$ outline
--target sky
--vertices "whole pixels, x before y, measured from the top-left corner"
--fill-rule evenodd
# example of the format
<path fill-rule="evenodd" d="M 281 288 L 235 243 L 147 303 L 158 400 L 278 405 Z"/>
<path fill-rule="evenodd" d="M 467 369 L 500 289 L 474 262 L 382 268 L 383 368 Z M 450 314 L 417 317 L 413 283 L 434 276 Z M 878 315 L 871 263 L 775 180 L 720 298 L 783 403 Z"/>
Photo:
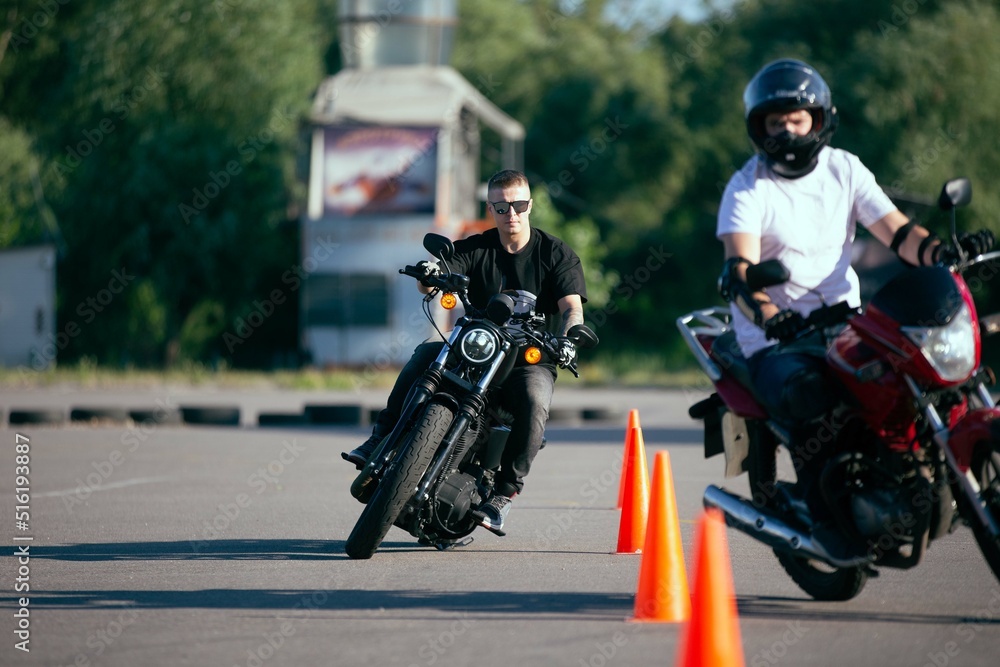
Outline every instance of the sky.
<path fill-rule="evenodd" d="M 705 18 L 713 8 L 720 9 L 734 5 L 738 0 L 610 0 L 609 11 L 613 13 L 611 18 L 622 25 L 629 25 L 640 22 L 653 29 L 660 27 L 675 16 L 690 22 L 696 22 Z M 580 0 L 565 0 L 565 4 L 569 7 L 575 6 Z"/>

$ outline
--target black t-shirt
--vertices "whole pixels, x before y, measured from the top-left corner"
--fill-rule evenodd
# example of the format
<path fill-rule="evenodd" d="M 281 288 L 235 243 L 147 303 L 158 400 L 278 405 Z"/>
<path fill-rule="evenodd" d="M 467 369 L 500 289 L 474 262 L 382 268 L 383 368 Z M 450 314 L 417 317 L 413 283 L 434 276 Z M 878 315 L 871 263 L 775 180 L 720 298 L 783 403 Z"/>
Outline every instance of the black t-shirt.
<path fill-rule="evenodd" d="M 453 271 L 470 277 L 469 297 L 473 306 L 481 309 L 485 307 L 490 297 L 504 290 L 517 289 L 528 291 L 537 297 L 536 312 L 549 315 L 558 313 L 558 299 L 577 293 L 586 302 L 586 286 L 580 259 L 572 249 L 559 238 L 532 227 L 528 244 L 520 253 L 511 254 L 502 247 L 498 230 L 494 229 L 454 242 L 455 258 L 448 263 Z"/>

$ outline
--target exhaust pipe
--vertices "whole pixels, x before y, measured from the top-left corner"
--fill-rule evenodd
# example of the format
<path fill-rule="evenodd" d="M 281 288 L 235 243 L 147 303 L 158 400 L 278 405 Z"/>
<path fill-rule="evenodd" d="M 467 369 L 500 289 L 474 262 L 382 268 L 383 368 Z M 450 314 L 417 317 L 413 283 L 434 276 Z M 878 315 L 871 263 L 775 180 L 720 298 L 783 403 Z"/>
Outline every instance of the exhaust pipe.
<path fill-rule="evenodd" d="M 804 533 L 784 522 L 773 514 L 760 510 L 746 499 L 713 485 L 709 485 L 704 494 L 703 503 L 706 508 L 716 508 L 722 511 L 725 516 L 727 525 L 737 529 L 775 549 L 785 552 L 797 557 L 817 559 L 837 568 L 854 568 L 868 565 L 873 561 L 865 555 L 840 557 L 835 556 L 809 533 Z"/>

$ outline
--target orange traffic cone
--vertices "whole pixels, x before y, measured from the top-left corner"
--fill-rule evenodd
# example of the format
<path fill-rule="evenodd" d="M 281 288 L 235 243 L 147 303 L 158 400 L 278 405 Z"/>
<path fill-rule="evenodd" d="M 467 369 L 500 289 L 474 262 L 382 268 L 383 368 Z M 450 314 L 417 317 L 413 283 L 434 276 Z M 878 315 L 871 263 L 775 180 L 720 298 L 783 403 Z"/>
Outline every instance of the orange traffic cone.
<path fill-rule="evenodd" d="M 680 656 L 676 664 L 682 667 L 745 667 L 730 563 L 724 520 L 720 511 L 713 508 L 705 511 L 699 521 L 696 542 L 696 568 L 691 619 L 687 625 L 679 648 Z"/>
<path fill-rule="evenodd" d="M 634 616 L 628 620 L 651 622 L 681 622 L 690 619 L 691 606 L 679 527 L 679 521 L 668 451 L 660 451 L 655 454 L 648 522 L 635 601 Z"/>
<path fill-rule="evenodd" d="M 621 509 L 623 505 L 626 489 L 625 481 L 626 475 L 626 469 L 631 459 L 631 451 L 634 443 L 633 430 L 640 428 L 638 409 L 631 409 L 628 416 L 624 447 L 623 460 L 623 467 L 620 477 L 619 494 L 616 508 Z"/>
<path fill-rule="evenodd" d="M 625 471 L 625 482 L 626 492 L 621 513 L 617 553 L 641 553 L 645 539 L 649 500 L 649 478 L 641 429 L 635 428 L 633 432 L 633 445 Z"/>

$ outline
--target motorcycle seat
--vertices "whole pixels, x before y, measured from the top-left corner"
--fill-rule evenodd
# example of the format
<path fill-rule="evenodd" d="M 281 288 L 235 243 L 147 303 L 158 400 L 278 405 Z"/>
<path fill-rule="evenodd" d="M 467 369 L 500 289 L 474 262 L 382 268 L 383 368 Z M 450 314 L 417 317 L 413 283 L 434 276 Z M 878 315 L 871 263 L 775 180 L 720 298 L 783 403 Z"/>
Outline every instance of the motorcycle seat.
<path fill-rule="evenodd" d="M 713 341 L 710 352 L 711 356 L 724 372 L 730 375 L 751 392 L 755 394 L 748 364 L 737 343 L 735 331 L 729 330 L 719 336 Z"/>

